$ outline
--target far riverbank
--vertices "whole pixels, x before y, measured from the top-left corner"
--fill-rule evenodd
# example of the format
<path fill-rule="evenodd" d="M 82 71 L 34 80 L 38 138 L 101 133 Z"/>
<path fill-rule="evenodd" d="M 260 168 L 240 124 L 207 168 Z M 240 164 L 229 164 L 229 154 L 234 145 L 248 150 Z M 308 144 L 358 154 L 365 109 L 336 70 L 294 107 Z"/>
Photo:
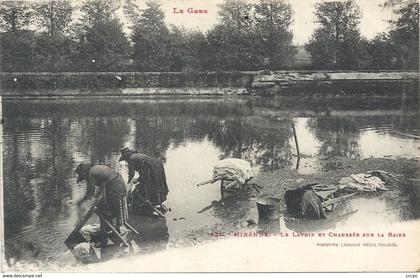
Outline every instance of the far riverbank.
<path fill-rule="evenodd" d="M 369 72 L 347 71 L 266 71 L 185 72 L 63 72 L 59 73 L 43 72 L 6 72 L 0 73 L 0 87 L 2 96 L 105 96 L 140 96 L 157 95 L 162 96 L 185 95 L 190 96 L 245 95 L 249 94 L 260 95 L 311 95 L 344 96 L 348 95 L 391 96 L 400 96 L 405 87 L 418 87 L 419 73 L 415 71 L 395 71 Z"/>

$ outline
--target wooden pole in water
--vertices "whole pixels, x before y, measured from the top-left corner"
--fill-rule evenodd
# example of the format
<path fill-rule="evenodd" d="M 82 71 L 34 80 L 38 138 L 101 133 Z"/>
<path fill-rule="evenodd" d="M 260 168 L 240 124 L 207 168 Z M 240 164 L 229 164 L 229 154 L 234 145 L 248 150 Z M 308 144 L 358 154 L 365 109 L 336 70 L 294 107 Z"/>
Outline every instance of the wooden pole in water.
<path fill-rule="evenodd" d="M 298 144 L 298 139 L 297 139 L 295 127 L 293 121 L 292 123 L 292 127 L 294 136 L 296 149 L 297 153 L 297 156 L 300 157 L 299 145 Z"/>
<path fill-rule="evenodd" d="M 296 170 L 299 170 L 300 160 L 300 156 L 298 156 L 297 159 L 296 166 Z"/>

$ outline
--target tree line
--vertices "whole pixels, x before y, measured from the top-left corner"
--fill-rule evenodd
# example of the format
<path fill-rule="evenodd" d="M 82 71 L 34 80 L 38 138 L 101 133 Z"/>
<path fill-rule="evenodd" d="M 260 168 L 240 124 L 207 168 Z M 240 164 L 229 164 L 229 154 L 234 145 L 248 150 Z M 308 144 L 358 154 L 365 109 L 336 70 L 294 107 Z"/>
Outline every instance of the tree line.
<path fill-rule="evenodd" d="M 389 21 L 389 32 L 380 33 L 373 40 L 368 40 L 362 37 L 358 28 L 362 14 L 360 9 L 353 1 L 339 2 L 330 2 L 317 4 L 315 13 L 319 27 L 314 32 L 305 48 L 311 54 L 312 64 L 319 69 L 365 69 L 382 70 L 405 69 L 419 69 L 419 4 L 417 0 L 389 0 L 383 4 L 384 8 L 392 8 L 397 18 Z"/>
<path fill-rule="evenodd" d="M 73 71 L 182 71 L 186 72 L 232 70 L 293 69 L 296 49 L 293 45 L 293 35 L 291 28 L 293 21 L 293 11 L 291 5 L 282 0 L 261 0 L 251 3 L 244 0 L 226 0 L 219 6 L 218 23 L 205 33 L 172 25 L 167 27 L 163 10 L 157 2 L 148 1 L 142 10 L 131 0 L 87 0 L 76 6 L 68 0 L 47 0 L 36 4 L 22 1 L 8 1 L 0 3 L 0 47 L 1 71 L 45 71 L 50 72 Z M 315 69 L 372 69 L 376 70 L 407 69 L 418 69 L 418 15 L 419 5 L 416 0 L 387 0 L 382 8 L 392 8 L 397 18 L 389 23 L 389 32 L 378 34 L 372 41 L 362 37 L 359 29 L 361 10 L 353 0 L 337 2 L 316 3 L 315 13 L 318 25 L 305 47 L 310 54 L 312 63 L 307 67 Z"/>

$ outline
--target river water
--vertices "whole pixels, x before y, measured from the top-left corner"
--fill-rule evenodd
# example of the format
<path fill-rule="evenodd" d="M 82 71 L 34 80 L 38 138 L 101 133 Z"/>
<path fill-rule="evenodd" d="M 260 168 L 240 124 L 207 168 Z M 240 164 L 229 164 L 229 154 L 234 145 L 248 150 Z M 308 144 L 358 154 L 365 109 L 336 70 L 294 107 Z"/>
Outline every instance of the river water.
<path fill-rule="evenodd" d="M 124 163 L 117 165 L 120 148 L 127 146 L 163 160 L 170 192 L 166 204 L 171 209 L 165 220 L 133 219 L 142 223 L 137 225 L 143 234 L 143 240 L 157 242 L 161 246 L 188 235 L 193 230 L 230 221 L 239 213 L 256 214 L 248 211 L 229 211 L 229 206 L 206 208 L 220 198 L 219 186 L 210 185 L 197 188 L 195 183 L 211 178 L 214 162 L 227 157 L 235 157 L 248 160 L 263 171 L 296 167 L 296 150 L 292 127 L 294 123 L 302 157 L 298 170 L 303 174 L 310 174 L 326 166 L 320 159 L 339 157 L 359 158 L 376 157 L 398 157 L 411 158 L 420 157 L 420 128 L 416 109 L 411 109 L 400 100 L 360 99 L 354 98 L 325 100 L 281 98 L 245 98 L 214 98 L 186 99 L 182 98 L 142 99 L 123 98 L 107 100 L 94 99 L 3 100 L 3 150 L 4 226 L 6 242 L 16 242 L 20 240 L 34 241 L 41 247 L 39 257 L 53 260 L 66 251 L 64 241 L 73 228 L 77 219 L 74 202 L 84 194 L 85 183 L 77 183 L 74 171 L 78 163 L 90 161 L 108 165 L 121 171 L 126 180 L 127 169 Z M 231 208 L 236 209 L 241 205 L 232 204 Z"/>

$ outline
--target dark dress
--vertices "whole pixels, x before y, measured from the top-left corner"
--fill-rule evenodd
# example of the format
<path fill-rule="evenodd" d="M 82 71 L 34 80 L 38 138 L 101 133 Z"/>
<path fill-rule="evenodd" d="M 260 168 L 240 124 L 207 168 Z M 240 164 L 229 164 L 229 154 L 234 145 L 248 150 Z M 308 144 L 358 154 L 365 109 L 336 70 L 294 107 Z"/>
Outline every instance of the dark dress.
<path fill-rule="evenodd" d="M 142 198 L 150 201 L 154 205 L 158 205 L 164 202 L 169 191 L 167 185 L 165 171 L 162 163 L 158 159 L 150 157 L 146 155 L 137 153 L 134 153 L 128 156 L 129 176 L 129 182 L 134 176 L 136 170 L 139 174 L 139 187 L 138 192 L 143 195 Z"/>
<path fill-rule="evenodd" d="M 317 219 L 325 219 L 326 215 L 319 196 L 312 190 L 310 186 L 305 186 L 292 190 L 287 190 L 285 193 L 285 200 L 287 208 L 288 213 L 295 217 Z"/>

